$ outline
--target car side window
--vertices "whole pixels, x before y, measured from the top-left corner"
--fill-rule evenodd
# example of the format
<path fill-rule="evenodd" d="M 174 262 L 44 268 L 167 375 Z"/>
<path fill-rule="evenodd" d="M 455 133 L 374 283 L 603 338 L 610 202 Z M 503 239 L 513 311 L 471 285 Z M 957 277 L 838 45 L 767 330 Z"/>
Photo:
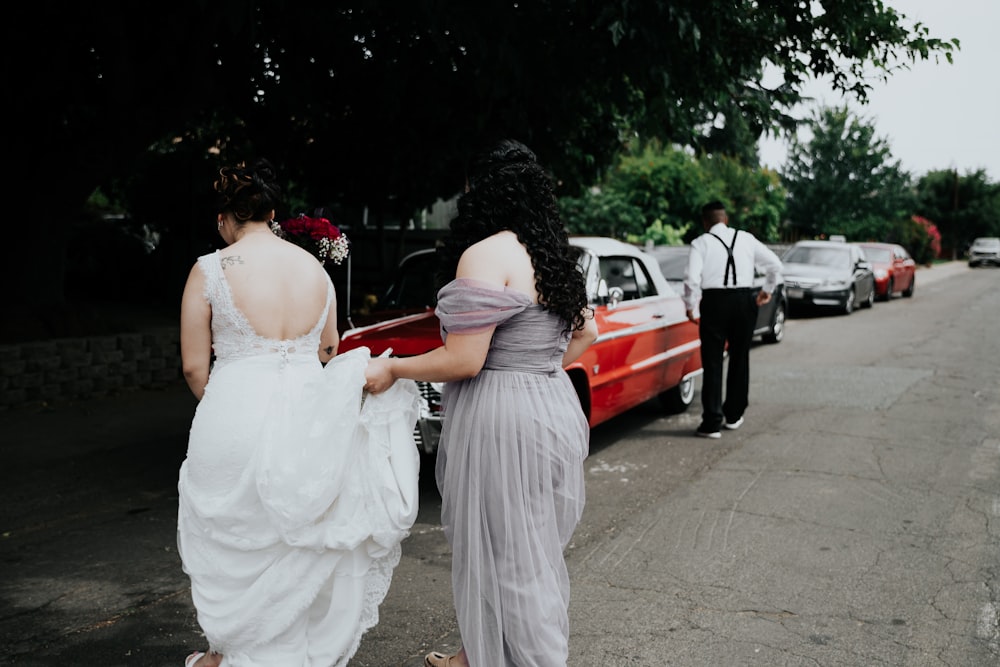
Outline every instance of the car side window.
<path fill-rule="evenodd" d="M 577 265 L 584 276 L 589 303 L 596 303 L 600 299 L 599 290 L 599 285 L 601 278 L 594 256 L 587 252 L 581 251 L 577 249 Z"/>
<path fill-rule="evenodd" d="M 609 288 L 618 287 L 623 291 L 622 301 L 627 301 L 646 297 L 656 293 L 651 279 L 642 263 L 632 257 L 608 257 L 601 260 L 601 275 Z"/>
<path fill-rule="evenodd" d="M 377 309 L 395 309 L 435 307 L 437 298 L 437 287 L 435 279 L 436 259 L 434 254 L 429 253 L 425 255 L 417 255 L 410 258 L 399 267 L 395 280 L 377 306 Z"/>
<path fill-rule="evenodd" d="M 640 297 L 646 297 L 655 294 L 655 290 L 651 279 L 646 271 L 646 267 L 640 262 L 636 260 L 633 260 L 636 278 L 639 289 L 639 293 Z"/>

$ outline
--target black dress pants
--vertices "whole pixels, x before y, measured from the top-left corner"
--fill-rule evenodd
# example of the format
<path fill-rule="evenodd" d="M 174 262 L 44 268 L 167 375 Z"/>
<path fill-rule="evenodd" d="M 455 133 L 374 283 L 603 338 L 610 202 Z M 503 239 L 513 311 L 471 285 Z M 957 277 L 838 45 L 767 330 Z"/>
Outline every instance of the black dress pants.
<path fill-rule="evenodd" d="M 753 290 L 749 288 L 704 289 L 700 305 L 701 314 L 699 332 L 701 344 L 702 365 L 704 369 L 701 396 L 703 409 L 701 430 L 707 432 L 719 430 L 724 422 L 732 423 L 741 418 L 748 405 L 749 379 L 749 353 L 758 311 Z M 723 396 L 723 369 L 724 355 L 727 349 L 729 358 L 724 401 Z"/>

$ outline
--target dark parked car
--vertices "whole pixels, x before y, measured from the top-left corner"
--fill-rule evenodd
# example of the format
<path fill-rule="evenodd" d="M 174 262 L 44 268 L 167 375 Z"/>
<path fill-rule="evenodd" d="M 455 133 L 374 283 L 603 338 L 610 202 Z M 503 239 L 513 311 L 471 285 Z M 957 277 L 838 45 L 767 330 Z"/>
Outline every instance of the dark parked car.
<path fill-rule="evenodd" d="M 837 241 L 816 240 L 796 242 L 782 255 L 783 275 L 788 302 L 794 308 L 800 306 L 815 306 L 825 308 L 834 308 L 845 314 L 851 314 L 858 306 L 871 308 L 875 299 L 875 280 L 872 266 L 861 247 L 856 244 Z"/>
<path fill-rule="evenodd" d="M 759 309 L 757 322 L 754 331 L 754 336 L 759 336 L 764 343 L 779 343 L 785 335 L 785 323 L 788 310 L 788 303 L 783 284 L 779 283 L 772 295 L 771 301 Z M 662 273 L 670 285 L 679 295 L 683 295 L 683 281 L 690 251 L 690 245 L 673 246 L 661 245 L 647 251 L 657 259 Z M 758 272 L 755 278 L 754 286 L 757 291 L 763 286 L 764 275 Z"/>
<path fill-rule="evenodd" d="M 987 264 L 995 266 L 1000 266 L 1000 238 L 996 237 L 980 237 L 975 240 L 969 249 L 968 256 L 968 266 L 975 267 Z"/>
<path fill-rule="evenodd" d="M 877 298 L 888 301 L 898 292 L 905 297 L 910 297 L 914 294 L 915 284 L 916 263 L 905 249 L 901 245 L 890 243 L 863 242 L 858 244 L 862 247 L 868 260 L 871 264 L 874 272 Z"/>

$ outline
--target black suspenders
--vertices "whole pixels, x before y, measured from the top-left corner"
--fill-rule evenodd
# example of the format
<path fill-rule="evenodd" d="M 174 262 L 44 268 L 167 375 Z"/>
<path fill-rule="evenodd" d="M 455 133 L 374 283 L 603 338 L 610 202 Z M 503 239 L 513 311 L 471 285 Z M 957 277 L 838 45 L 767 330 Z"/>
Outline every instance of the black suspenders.
<path fill-rule="evenodd" d="M 735 244 L 737 234 L 739 230 L 734 230 L 732 241 L 728 246 L 722 238 L 711 232 L 708 233 L 717 239 L 723 245 L 727 252 L 728 256 L 724 278 L 724 286 L 728 287 L 730 272 L 732 276 L 733 286 L 737 285 L 735 262 L 732 251 Z"/>

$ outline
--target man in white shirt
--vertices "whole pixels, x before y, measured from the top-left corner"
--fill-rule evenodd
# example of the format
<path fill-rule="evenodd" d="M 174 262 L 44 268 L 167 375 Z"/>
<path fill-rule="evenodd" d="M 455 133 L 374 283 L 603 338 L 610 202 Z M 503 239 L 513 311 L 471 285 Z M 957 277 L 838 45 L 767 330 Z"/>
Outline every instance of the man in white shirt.
<path fill-rule="evenodd" d="M 778 256 L 748 232 L 730 228 L 724 204 L 714 201 L 701 208 L 702 222 L 705 232 L 692 242 L 684 283 L 684 297 L 688 319 L 699 324 L 703 373 L 701 396 L 703 408 L 702 421 L 695 434 L 700 437 L 720 438 L 723 425 L 732 430 L 739 428 L 744 421 L 743 414 L 748 405 L 749 379 L 749 353 L 759 306 L 768 303 L 774 290 L 781 279 L 781 262 Z M 756 266 L 765 272 L 765 283 L 754 297 L 753 284 Z M 729 363 L 724 402 L 722 385 L 724 356 L 728 348 Z"/>

